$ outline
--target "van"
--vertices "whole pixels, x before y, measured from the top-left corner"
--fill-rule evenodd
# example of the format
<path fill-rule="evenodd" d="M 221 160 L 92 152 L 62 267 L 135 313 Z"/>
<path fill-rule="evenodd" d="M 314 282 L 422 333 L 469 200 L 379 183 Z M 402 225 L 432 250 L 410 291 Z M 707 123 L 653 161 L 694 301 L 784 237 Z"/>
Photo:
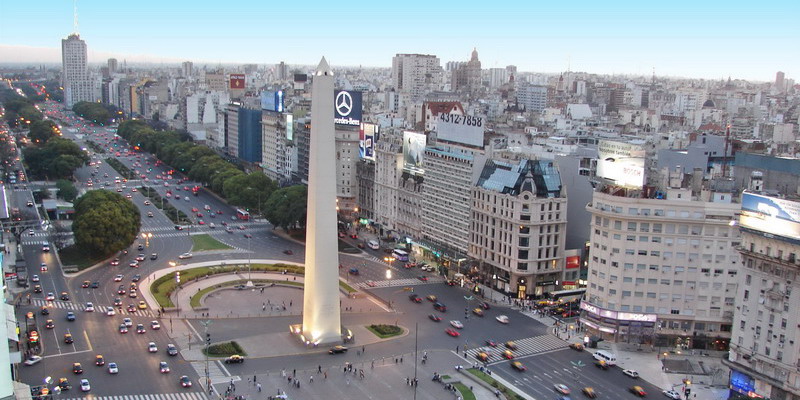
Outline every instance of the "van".
<path fill-rule="evenodd" d="M 379 243 L 375 240 L 369 240 L 367 244 L 370 249 L 377 250 L 380 248 Z"/>
<path fill-rule="evenodd" d="M 616 364 L 616 355 L 612 353 L 603 350 L 599 350 L 594 353 L 594 357 L 596 360 L 603 361 L 608 365 L 613 366 Z"/>

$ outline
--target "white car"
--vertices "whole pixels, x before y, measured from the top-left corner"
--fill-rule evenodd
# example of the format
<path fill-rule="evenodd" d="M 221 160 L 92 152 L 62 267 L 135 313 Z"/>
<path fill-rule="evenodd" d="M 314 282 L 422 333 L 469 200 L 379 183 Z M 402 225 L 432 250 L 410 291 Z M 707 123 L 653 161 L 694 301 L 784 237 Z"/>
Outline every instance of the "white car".
<path fill-rule="evenodd" d="M 169 373 L 170 371 L 170 369 L 167 363 L 168 362 L 160 362 L 159 364 L 159 368 L 161 373 Z"/>
<path fill-rule="evenodd" d="M 463 324 L 460 321 L 456 320 L 451 320 L 450 323 L 450 325 L 458 329 L 462 329 L 463 328 Z"/>
<path fill-rule="evenodd" d="M 180 255 L 177 257 L 180 259 L 186 259 L 191 258 L 193 257 L 192 253 L 184 253 Z"/>
<path fill-rule="evenodd" d="M 123 275 L 119 274 L 115 276 L 114 281 L 117 282 L 118 282 L 122 281 L 123 277 Z"/>
<path fill-rule="evenodd" d="M 151 321 L 151 329 L 154 330 L 159 330 L 160 328 L 161 327 L 159 322 L 154 320 L 155 321 Z"/>
<path fill-rule="evenodd" d="M 496 319 L 497 321 L 503 324 L 508 324 L 510 320 L 509 320 L 508 316 L 504 315 L 500 315 L 496 317 Z"/>
<path fill-rule="evenodd" d="M 34 274 L 35 275 L 32 275 L 31 281 L 34 282 L 40 282 L 40 279 L 38 275 Z"/>
<path fill-rule="evenodd" d="M 123 324 L 127 327 L 132 327 L 132 322 L 131 318 L 127 318 L 127 317 L 123 319 Z"/>
<path fill-rule="evenodd" d="M 119 372 L 117 364 L 113 362 L 112 362 L 108 364 L 108 370 L 109 374 L 116 374 Z"/>
<path fill-rule="evenodd" d="M 661 392 L 667 397 L 674 400 L 681 400 L 681 396 L 677 391 L 673 390 L 665 390 Z"/>
<path fill-rule="evenodd" d="M 148 352 L 153 353 L 157 352 L 158 350 L 156 345 L 154 342 L 150 342 L 148 345 Z"/>
<path fill-rule="evenodd" d="M 46 296 L 45 295 L 45 300 L 48 301 L 53 301 L 55 298 L 54 294 L 52 292 L 48 292 Z"/>
<path fill-rule="evenodd" d="M 622 372 L 623 374 L 632 378 L 638 378 L 639 376 L 638 372 L 634 371 L 636 370 L 624 369 Z"/>
<path fill-rule="evenodd" d="M 38 363 L 44 359 L 40 356 L 36 355 L 32 355 L 24 361 L 24 365 L 30 366 Z"/>
<path fill-rule="evenodd" d="M 107 306 L 106 311 L 106 315 L 108 316 L 112 316 L 116 315 L 116 313 L 113 307 L 109 306 Z"/>
<path fill-rule="evenodd" d="M 88 379 L 81 379 L 80 382 L 80 387 L 81 391 L 86 392 L 90 391 L 91 389 Z"/>
<path fill-rule="evenodd" d="M 94 307 L 92 302 L 87 302 L 85 307 L 85 311 L 88 312 L 94 312 Z"/>

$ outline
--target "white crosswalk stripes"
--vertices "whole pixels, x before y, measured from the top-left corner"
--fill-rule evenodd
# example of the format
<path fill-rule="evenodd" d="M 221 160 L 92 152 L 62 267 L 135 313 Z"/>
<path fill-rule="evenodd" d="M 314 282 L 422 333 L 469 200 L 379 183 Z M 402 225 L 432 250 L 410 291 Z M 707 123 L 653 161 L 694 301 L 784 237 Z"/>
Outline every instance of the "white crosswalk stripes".
<path fill-rule="evenodd" d="M 85 305 L 80 304 L 73 302 L 56 300 L 52 301 L 47 301 L 43 299 L 32 299 L 31 303 L 38 307 L 46 306 L 49 308 L 61 309 L 75 311 L 84 311 Z M 138 310 L 132 313 L 128 312 L 126 308 L 118 309 L 120 308 L 115 308 L 116 315 L 130 315 L 150 317 L 154 317 L 154 314 L 148 309 L 142 310 Z M 105 314 L 105 310 L 108 305 L 102 305 L 94 304 L 96 313 Z"/>
<path fill-rule="evenodd" d="M 512 350 L 515 357 L 519 357 L 562 349 L 567 347 L 566 342 L 551 335 L 542 335 L 516 340 L 513 341 L 517 346 L 517 350 Z M 467 352 L 469 360 L 475 360 L 478 352 L 485 351 L 490 355 L 489 362 L 497 362 L 501 361 L 501 353 L 507 349 L 503 343 L 498 343 L 498 347 L 494 347 L 485 346 L 468 350 Z"/>
<path fill-rule="evenodd" d="M 445 282 L 444 278 L 436 276 L 438 277 L 429 277 L 427 281 L 422 281 L 416 278 L 394 279 L 388 280 L 372 281 L 372 285 L 369 285 L 365 282 L 360 282 L 355 285 L 359 287 L 364 288 L 372 287 L 381 288 L 387 287 L 408 286 L 424 284 L 434 284 L 441 283 Z"/>
<path fill-rule="evenodd" d="M 208 363 L 209 367 L 209 373 L 208 375 L 211 380 L 212 384 L 216 384 L 220 383 L 229 382 L 232 378 L 226 374 L 220 366 L 220 361 L 213 361 Z M 206 366 L 206 362 L 202 361 L 193 361 L 189 363 L 204 381 L 206 374 L 205 370 Z"/>
<path fill-rule="evenodd" d="M 187 392 L 168 393 L 129 395 L 105 396 L 95 396 L 91 395 L 86 397 L 60 398 L 60 400 L 209 400 L 208 396 L 204 393 L 200 391 L 185 391 Z"/>

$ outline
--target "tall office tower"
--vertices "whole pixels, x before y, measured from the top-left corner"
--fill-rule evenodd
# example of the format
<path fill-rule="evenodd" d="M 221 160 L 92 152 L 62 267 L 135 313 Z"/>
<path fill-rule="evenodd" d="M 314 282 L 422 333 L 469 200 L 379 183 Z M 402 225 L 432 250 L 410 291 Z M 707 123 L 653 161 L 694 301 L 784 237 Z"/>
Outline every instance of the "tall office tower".
<path fill-rule="evenodd" d="M 286 62 L 281 61 L 278 66 L 278 79 L 282 81 L 287 80 L 288 76 L 288 69 L 285 63 Z"/>
<path fill-rule="evenodd" d="M 776 74 L 775 85 L 776 89 L 781 92 L 786 90 L 785 89 L 785 76 L 784 72 L 780 71 L 779 70 Z"/>
<path fill-rule="evenodd" d="M 307 203 L 308 207 L 305 263 L 305 280 L 302 331 L 305 340 L 314 344 L 335 342 L 342 340 L 338 274 L 339 257 L 336 236 L 337 225 L 335 204 L 336 196 L 336 175 L 334 116 L 334 76 L 324 57 L 319 63 L 312 82 L 312 97 L 310 159 Z"/>
<path fill-rule="evenodd" d="M 182 76 L 184 77 L 188 77 L 192 76 L 193 72 L 193 63 L 189 61 L 186 61 L 182 63 Z"/>
<path fill-rule="evenodd" d="M 442 71 L 439 58 L 433 55 L 413 54 L 397 54 L 392 61 L 392 82 L 396 90 L 410 94 L 412 101 L 416 101 L 420 99 L 429 91 L 436 89 L 441 81 Z"/>
<path fill-rule="evenodd" d="M 64 89 L 65 106 L 70 109 L 75 103 L 82 101 L 94 101 L 93 88 L 89 76 L 87 66 L 87 49 L 85 41 L 80 39 L 79 34 L 75 33 L 62 40 L 62 85 Z"/>
<path fill-rule="evenodd" d="M 115 74 L 117 71 L 118 67 L 118 63 L 117 59 L 113 58 L 109 58 L 107 61 L 107 64 L 109 75 Z"/>

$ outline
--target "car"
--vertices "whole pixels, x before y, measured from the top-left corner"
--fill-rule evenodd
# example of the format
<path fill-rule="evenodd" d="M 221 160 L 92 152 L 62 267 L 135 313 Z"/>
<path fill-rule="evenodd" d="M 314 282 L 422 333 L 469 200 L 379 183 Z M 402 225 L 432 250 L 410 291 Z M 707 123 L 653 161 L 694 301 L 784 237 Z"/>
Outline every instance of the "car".
<path fill-rule="evenodd" d="M 49 244 L 44 244 L 42 248 L 42 251 L 45 252 L 49 252 L 50 250 L 50 248 Z"/>
<path fill-rule="evenodd" d="M 348 273 L 352 275 L 356 275 L 356 276 L 360 274 L 359 269 L 354 267 L 353 267 L 349 269 Z"/>
<path fill-rule="evenodd" d="M 34 282 L 40 282 L 40 277 L 38 275 L 34 274 L 33 276 L 32 274 L 31 281 Z"/>
<path fill-rule="evenodd" d="M 120 307 L 122 306 L 122 302 L 121 298 L 118 298 L 118 297 L 114 299 L 113 304 L 116 307 Z"/>
<path fill-rule="evenodd" d="M 133 313 L 137 310 L 135 305 L 133 304 L 129 304 L 127 307 L 127 311 L 131 313 Z"/>
<path fill-rule="evenodd" d="M 138 304 L 138 308 L 143 310 L 149 308 L 144 300 L 140 300 Z"/>
<path fill-rule="evenodd" d="M 156 253 L 152 253 L 150 256 L 150 260 L 156 260 L 158 258 L 158 254 Z"/>
<path fill-rule="evenodd" d="M 423 275 L 419 275 L 418 278 L 421 281 L 428 281 L 428 277 Z"/>
<path fill-rule="evenodd" d="M 98 281 L 94 281 L 90 286 L 91 288 L 95 289 L 100 287 L 100 283 Z"/>
<path fill-rule="evenodd" d="M 67 322 L 68 321 L 75 321 L 75 317 L 76 319 L 74 312 L 70 311 L 68 311 L 66 315 Z"/>
<path fill-rule="evenodd" d="M 427 300 L 434 303 L 437 302 L 437 296 L 433 295 L 430 295 L 426 296 L 426 298 Z"/>
<path fill-rule="evenodd" d="M 570 390 L 566 385 L 562 384 L 556 384 L 555 383 L 554 388 L 557 392 L 565 395 L 569 395 L 570 394 Z"/>
<path fill-rule="evenodd" d="M 67 344 L 71 344 L 75 341 L 70 333 L 65 333 L 63 339 L 64 337 L 64 343 Z"/>
<path fill-rule="evenodd" d="M 594 363 L 596 367 L 604 370 L 608 370 L 610 367 L 610 365 L 603 360 L 599 360 Z"/>
<path fill-rule="evenodd" d="M 185 259 L 192 258 L 192 253 L 184 253 L 180 255 L 177 257 L 180 259 Z"/>
<path fill-rule="evenodd" d="M 42 262 L 40 265 L 40 271 L 45 272 L 49 271 L 48 270 L 48 265 L 47 267 L 46 263 Z"/>
<path fill-rule="evenodd" d="M 35 235 L 35 231 L 32 229 L 30 230 L 29 231 L 29 236 L 33 236 Z"/>
<path fill-rule="evenodd" d="M 481 361 L 486 362 L 490 358 L 490 354 L 484 351 L 479 351 L 475 356 L 475 358 Z"/>
<path fill-rule="evenodd" d="M 131 278 L 132 282 L 136 282 L 140 281 L 141 277 L 141 275 L 140 274 L 136 274 Z"/>
<path fill-rule="evenodd" d="M 574 310 L 570 310 L 563 313 L 562 314 L 562 318 L 569 318 L 574 317 L 579 315 L 579 312 Z"/>
<path fill-rule="evenodd" d="M 140 251 L 144 250 L 144 244 L 139 243 L 137 247 L 138 250 Z"/>
<path fill-rule="evenodd" d="M 154 320 L 150 323 L 152 331 L 153 330 L 159 330 L 161 327 L 159 322 L 155 320 Z"/>
<path fill-rule="evenodd" d="M 77 363 L 73 363 L 72 372 L 75 374 L 81 374 L 83 373 L 83 369 L 80 363 L 76 362 Z"/>
<path fill-rule="evenodd" d="M 625 375 L 631 378 L 637 379 L 638 377 L 639 379 L 639 374 L 637 371 L 629 369 L 625 369 L 621 372 Z"/>
<path fill-rule="evenodd" d="M 129 297 L 131 298 L 135 298 L 139 296 L 138 295 L 135 289 L 130 289 L 129 293 Z"/>
<path fill-rule="evenodd" d="M 580 343 L 570 343 L 569 348 L 570 348 L 577 351 L 581 351 L 584 349 L 584 345 Z"/>
<path fill-rule="evenodd" d="M 145 200 L 144 203 L 145 206 L 147 206 L 151 205 L 151 202 L 149 200 Z"/>
<path fill-rule="evenodd" d="M 484 310 L 481 308 L 476 308 L 471 311 L 476 315 L 482 317 L 484 316 Z"/>
<path fill-rule="evenodd" d="M 138 254 L 136 258 L 134 258 L 138 261 L 144 261 L 145 259 L 145 254 Z"/>
<path fill-rule="evenodd" d="M 41 315 L 49 315 L 49 310 L 46 306 L 42 306 L 40 310 Z"/>
<path fill-rule="evenodd" d="M 33 287 L 34 293 L 41 293 L 42 291 L 42 289 L 41 285 L 37 284 Z"/>
<path fill-rule="evenodd" d="M 123 277 L 123 275 L 119 274 L 117 274 L 114 279 L 115 282 L 119 282 L 122 281 Z"/>
<path fill-rule="evenodd" d="M 139 334 L 143 334 L 146 333 L 146 330 L 143 324 L 137 324 L 136 328 L 136 332 Z"/>
<path fill-rule="evenodd" d="M 514 359 L 514 356 L 512 351 L 508 350 L 504 350 L 501 354 L 502 357 L 509 360 Z"/>
<path fill-rule="evenodd" d="M 442 303 L 436 302 L 433 304 L 433 308 L 441 312 L 446 312 L 447 308 L 445 307 L 447 306 Z"/>
<path fill-rule="evenodd" d="M 111 266 L 118 266 L 120 263 L 120 259 L 118 258 L 114 258 L 110 263 Z"/>
<path fill-rule="evenodd" d="M 661 392 L 667 397 L 674 400 L 681 400 L 681 394 L 674 390 L 665 390 Z"/>
<path fill-rule="evenodd" d="M 456 320 L 451 320 L 450 323 L 450 325 L 458 329 L 462 329 L 464 327 L 462 323 L 460 321 Z"/>
<path fill-rule="evenodd" d="M 595 398 L 597 397 L 597 393 L 595 391 L 592 387 L 584 387 L 582 390 L 582 392 L 586 397 L 591 398 Z"/>
<path fill-rule="evenodd" d="M 509 317 L 505 315 L 500 315 L 496 317 L 496 319 L 497 321 L 503 324 L 508 324 L 509 322 Z"/>
<path fill-rule="evenodd" d="M 246 228 L 245 226 L 241 225 L 240 224 L 237 228 L 240 230 L 245 230 Z"/>
<path fill-rule="evenodd" d="M 24 365 L 29 366 L 34 365 L 42 361 L 44 359 L 40 356 L 36 355 L 32 355 L 24 361 Z"/>
<path fill-rule="evenodd" d="M 107 306 L 106 309 L 106 315 L 108 316 L 112 316 L 116 315 L 116 312 L 113 307 L 109 306 Z"/>
<path fill-rule="evenodd" d="M 105 365 L 105 361 L 103 356 L 101 355 L 96 355 L 95 360 L 95 365 L 97 366 L 101 366 Z"/>
<path fill-rule="evenodd" d="M 29 200 L 29 201 L 26 202 L 26 206 L 29 207 L 33 207 L 34 203 L 33 202 Z"/>
<path fill-rule="evenodd" d="M 138 268 L 139 266 L 139 262 L 135 260 L 132 260 L 129 264 L 130 267 L 134 268 Z"/>
<path fill-rule="evenodd" d="M 124 285 L 119 285 L 118 288 L 117 293 L 123 295 L 126 293 L 126 289 L 125 289 Z"/>
<path fill-rule="evenodd" d="M 50 292 L 48 292 L 45 297 L 46 302 L 47 301 L 51 301 L 55 300 L 55 296 L 54 293 Z"/>
<path fill-rule="evenodd" d="M 524 364 L 519 361 L 515 361 L 510 363 L 511 367 L 516 370 L 520 372 L 523 372 L 527 370 L 527 368 Z"/>
<path fill-rule="evenodd" d="M 630 392 L 639 397 L 645 397 L 647 394 L 645 390 L 640 386 L 633 386 L 629 388 Z"/>
<path fill-rule="evenodd" d="M 505 347 L 511 350 L 516 350 L 518 347 L 516 343 L 512 341 L 508 341 L 504 343 Z"/>
<path fill-rule="evenodd" d="M 197 212 L 196 215 L 198 218 L 203 218 L 204 216 L 204 214 L 199 212 Z"/>
<path fill-rule="evenodd" d="M 174 226 L 175 230 L 183 230 L 183 226 L 179 225 L 176 225 Z"/>
<path fill-rule="evenodd" d="M 184 375 L 185 376 L 181 376 L 179 380 L 180 385 L 184 388 L 188 388 L 192 386 L 192 383 L 188 376 Z"/>
<path fill-rule="evenodd" d="M 497 342 L 492 339 L 488 339 L 484 341 L 487 346 L 493 347 L 497 347 Z"/>
<path fill-rule="evenodd" d="M 170 356 L 177 356 L 178 352 L 178 351 L 175 345 L 173 344 L 168 344 L 167 347 L 167 354 Z"/>
<path fill-rule="evenodd" d="M 68 379 L 64 377 L 58 379 L 57 385 L 62 391 L 66 391 L 71 389 L 72 387 L 69 383 Z"/>
<path fill-rule="evenodd" d="M 167 362 L 162 361 L 160 362 L 159 363 L 159 371 L 162 373 L 169 373 L 170 371 L 170 369 L 167 363 Z"/>
<path fill-rule="evenodd" d="M 456 330 L 451 328 L 447 328 L 445 331 L 449 336 L 454 337 L 459 337 L 460 335 L 460 333 Z"/>
<path fill-rule="evenodd" d="M 147 212 L 147 217 L 151 218 L 154 217 L 154 216 L 153 212 Z"/>
<path fill-rule="evenodd" d="M 443 319 L 441 317 L 435 314 L 431 314 L 427 317 L 433 321 L 435 322 L 439 322 Z"/>
<path fill-rule="evenodd" d="M 126 318 L 123 319 L 123 324 L 127 327 L 132 327 L 133 324 L 131 318 L 126 317 Z"/>
<path fill-rule="evenodd" d="M 416 294 L 410 294 L 409 296 L 409 300 L 416 303 L 420 303 L 422 302 L 422 298 Z"/>
<path fill-rule="evenodd" d="M 120 334 L 124 334 L 128 333 L 128 328 L 124 323 L 119 325 L 119 332 Z"/>
<path fill-rule="evenodd" d="M 338 345 L 329 349 L 328 353 L 331 354 L 337 354 L 346 353 L 348 350 L 348 348 L 344 346 Z"/>
<path fill-rule="evenodd" d="M 89 392 L 91 389 L 90 383 L 89 383 L 88 379 L 81 379 L 80 382 L 80 388 L 82 392 Z"/>
<path fill-rule="evenodd" d="M 490 303 L 485 302 L 481 302 L 479 306 L 485 310 L 487 310 L 491 308 L 489 304 Z"/>
<path fill-rule="evenodd" d="M 148 345 L 148 352 L 153 353 L 157 352 L 159 350 L 154 342 L 149 342 Z"/>
<path fill-rule="evenodd" d="M 109 374 L 115 374 L 119 373 L 118 365 L 116 363 L 112 362 L 108 364 L 108 370 Z"/>

